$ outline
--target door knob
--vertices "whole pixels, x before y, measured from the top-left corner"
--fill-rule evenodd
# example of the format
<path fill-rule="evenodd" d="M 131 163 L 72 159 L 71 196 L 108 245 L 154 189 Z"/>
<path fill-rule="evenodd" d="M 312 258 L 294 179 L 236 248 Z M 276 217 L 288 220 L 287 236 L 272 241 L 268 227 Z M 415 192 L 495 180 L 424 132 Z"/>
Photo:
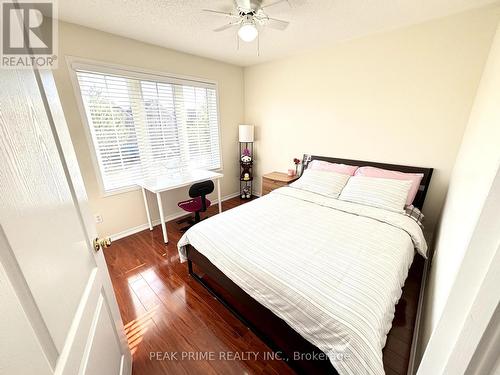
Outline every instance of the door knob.
<path fill-rule="evenodd" d="M 96 252 L 102 249 L 109 247 L 111 244 L 111 240 L 108 236 L 108 238 L 95 238 L 93 241 L 94 249 Z"/>

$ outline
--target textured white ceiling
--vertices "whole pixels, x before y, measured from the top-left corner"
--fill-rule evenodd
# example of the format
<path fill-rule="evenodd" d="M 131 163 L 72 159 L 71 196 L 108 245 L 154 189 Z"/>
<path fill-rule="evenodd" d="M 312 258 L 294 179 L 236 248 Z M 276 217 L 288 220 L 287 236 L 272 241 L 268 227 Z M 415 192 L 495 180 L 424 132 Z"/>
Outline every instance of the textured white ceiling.
<path fill-rule="evenodd" d="M 232 0 L 59 0 L 59 18 L 66 21 L 165 47 L 236 64 L 246 66 L 287 56 L 315 48 L 380 31 L 393 29 L 496 2 L 498 0 L 290 0 L 293 6 L 283 3 L 268 8 L 267 12 L 270 17 L 291 21 L 290 26 L 284 31 L 265 29 L 260 32 L 260 56 L 257 55 L 257 42 L 241 43 L 237 50 L 236 30 L 230 29 L 217 33 L 211 30 L 228 22 L 226 18 L 201 12 L 202 8 L 207 8 L 232 11 Z M 276 0 L 264 0 L 264 5 Z"/>

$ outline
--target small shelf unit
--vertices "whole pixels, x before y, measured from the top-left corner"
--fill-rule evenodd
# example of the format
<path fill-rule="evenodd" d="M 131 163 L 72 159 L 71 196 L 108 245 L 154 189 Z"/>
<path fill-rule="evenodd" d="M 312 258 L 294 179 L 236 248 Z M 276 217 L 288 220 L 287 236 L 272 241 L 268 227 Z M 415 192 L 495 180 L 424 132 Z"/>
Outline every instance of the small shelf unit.
<path fill-rule="evenodd" d="M 253 195 L 253 165 L 254 157 L 253 142 L 239 142 L 240 172 L 240 199 L 251 199 Z M 244 162 L 242 159 L 245 154 L 249 154 L 248 155 L 252 159 L 248 162 Z"/>

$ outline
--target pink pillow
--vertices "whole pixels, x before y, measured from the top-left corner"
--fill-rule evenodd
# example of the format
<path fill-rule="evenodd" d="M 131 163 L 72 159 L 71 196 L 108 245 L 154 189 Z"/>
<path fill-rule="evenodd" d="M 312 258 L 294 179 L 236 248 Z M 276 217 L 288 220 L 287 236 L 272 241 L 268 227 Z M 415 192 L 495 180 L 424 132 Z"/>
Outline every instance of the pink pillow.
<path fill-rule="evenodd" d="M 401 180 L 408 180 L 412 181 L 412 185 L 408 193 L 406 202 L 406 206 L 411 205 L 417 193 L 420 186 L 420 183 L 424 175 L 421 173 L 406 173 L 395 171 L 366 166 L 358 168 L 355 173 L 356 176 L 362 176 L 371 177 L 392 179 Z"/>
<path fill-rule="evenodd" d="M 318 160 L 312 160 L 308 166 L 308 169 L 335 172 L 341 174 L 345 174 L 351 176 L 353 176 L 359 166 L 354 166 L 342 164 L 334 163 Z"/>

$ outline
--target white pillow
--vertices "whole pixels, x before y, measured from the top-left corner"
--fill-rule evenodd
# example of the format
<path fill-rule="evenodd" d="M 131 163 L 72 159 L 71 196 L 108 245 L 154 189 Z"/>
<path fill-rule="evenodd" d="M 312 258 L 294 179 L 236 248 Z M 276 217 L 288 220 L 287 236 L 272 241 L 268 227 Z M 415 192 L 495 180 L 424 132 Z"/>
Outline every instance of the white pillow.
<path fill-rule="evenodd" d="M 408 193 L 412 185 L 412 181 L 408 180 L 400 180 L 360 176 L 352 176 L 340 194 L 339 199 L 342 200 L 376 207 L 403 213 Z"/>
<path fill-rule="evenodd" d="M 337 198 L 347 182 L 350 176 L 345 174 L 340 174 L 335 172 L 306 169 L 301 177 L 296 181 L 289 185 L 294 188 L 305 190 L 333 198 Z"/>

